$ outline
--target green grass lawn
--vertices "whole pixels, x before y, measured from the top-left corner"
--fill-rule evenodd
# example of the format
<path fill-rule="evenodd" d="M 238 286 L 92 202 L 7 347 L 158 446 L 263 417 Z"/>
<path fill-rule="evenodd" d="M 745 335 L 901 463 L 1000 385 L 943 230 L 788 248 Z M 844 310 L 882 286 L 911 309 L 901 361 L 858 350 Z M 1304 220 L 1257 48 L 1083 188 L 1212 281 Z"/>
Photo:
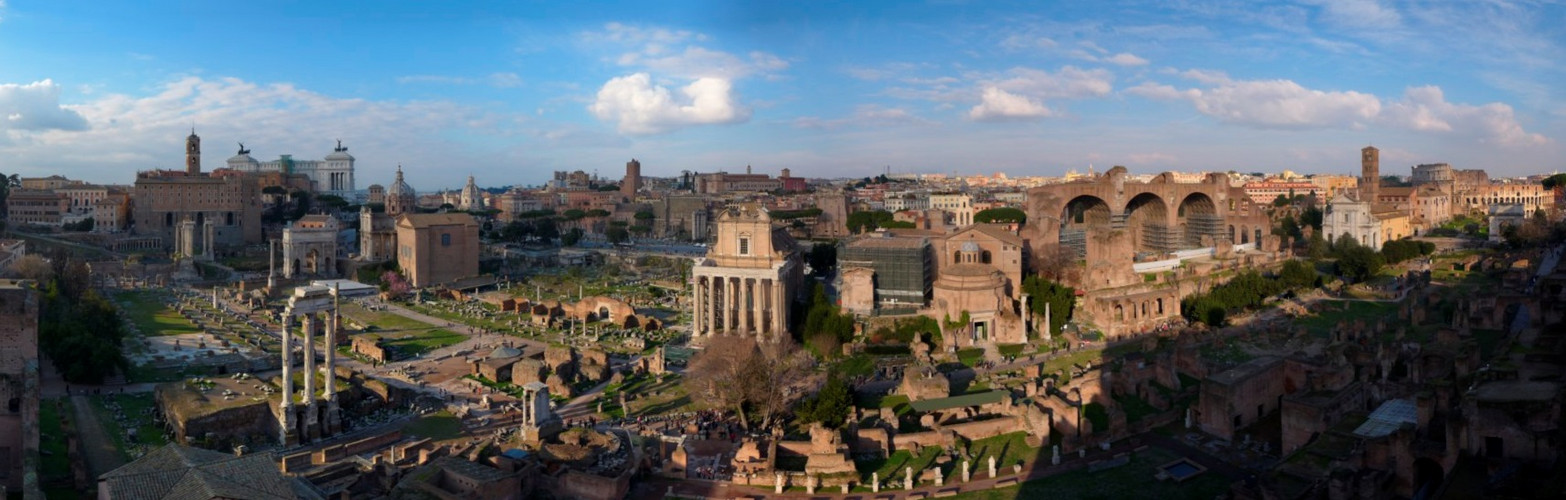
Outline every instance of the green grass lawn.
<path fill-rule="evenodd" d="M 1001 345 L 997 346 L 999 353 L 1003 356 L 1011 356 L 1013 357 L 1020 356 L 1027 344 L 1009 344 L 1007 345 Z"/>
<path fill-rule="evenodd" d="M 960 363 L 966 366 L 970 367 L 974 366 L 983 359 L 984 350 L 980 348 L 970 348 L 957 351 L 957 356 Z"/>
<path fill-rule="evenodd" d="M 899 480 L 905 476 L 905 468 L 912 467 L 917 478 L 921 471 L 930 466 L 943 451 L 940 446 L 927 446 L 916 456 L 907 451 L 897 451 L 885 458 L 855 462 L 856 468 L 861 475 L 862 481 L 868 481 L 872 479 L 872 474 L 877 472 L 882 481 L 895 478 Z"/>
<path fill-rule="evenodd" d="M 70 482 L 72 471 L 67 446 L 67 441 L 63 431 L 63 414 L 57 405 L 65 404 L 63 399 L 45 399 L 40 402 L 39 417 L 40 422 L 41 480 L 46 484 L 58 481 Z"/>
<path fill-rule="evenodd" d="M 1140 397 L 1132 394 L 1125 395 L 1113 398 L 1119 403 L 1122 410 L 1126 412 L 1126 419 L 1128 423 L 1133 423 L 1139 421 L 1148 416 L 1158 413 L 1159 410 Z"/>
<path fill-rule="evenodd" d="M 1102 349 L 1087 349 L 1085 350 L 1079 350 L 1055 357 L 1045 362 L 1041 373 L 1053 373 L 1072 368 L 1073 365 L 1084 365 L 1089 363 L 1100 364 L 1106 360 Z"/>
<path fill-rule="evenodd" d="M 1081 470 L 1060 475 L 1026 482 L 1018 486 L 959 494 L 951 498 L 962 500 L 1009 500 L 1025 498 L 1103 500 L 1131 498 L 1211 500 L 1228 489 L 1230 481 L 1210 470 L 1185 482 L 1159 481 L 1155 478 L 1156 468 L 1177 458 L 1174 454 L 1161 449 L 1150 449 L 1139 453 L 1127 465 L 1097 472 Z"/>
<path fill-rule="evenodd" d="M 89 397 L 91 405 L 105 431 L 116 443 L 115 449 L 128 461 L 134 457 L 130 453 L 131 447 L 138 443 L 146 446 L 146 450 L 150 451 L 167 443 L 163 429 L 154 423 L 148 410 L 156 406 L 152 392 Z M 127 421 L 127 425 L 123 425 L 115 419 L 115 414 L 107 408 L 105 401 L 117 401 Z M 126 427 L 136 428 L 138 438 L 133 442 L 126 436 Z"/>
<path fill-rule="evenodd" d="M 195 366 L 183 365 L 178 367 L 158 368 L 147 365 L 131 365 L 126 374 L 127 383 L 162 382 L 170 382 L 182 380 L 188 377 L 200 375 L 205 376 L 213 375 L 215 370 L 210 366 Z"/>
<path fill-rule="evenodd" d="M 409 356 L 421 355 L 439 348 L 455 344 L 467 339 L 467 336 L 447 330 L 436 329 L 417 331 L 403 331 L 390 333 L 382 336 L 386 346 L 394 348 L 400 353 Z"/>
<path fill-rule="evenodd" d="M 971 471 L 975 472 L 988 467 L 988 457 L 995 456 L 997 468 L 1009 468 L 1014 465 L 1037 459 L 1039 450 L 1026 444 L 1027 432 L 1019 431 L 978 440 L 971 442 L 969 448 L 970 456 L 974 458 L 974 463 Z"/>
<path fill-rule="evenodd" d="M 1351 323 L 1356 320 L 1364 320 L 1367 324 L 1382 318 L 1390 318 L 1395 319 L 1398 308 L 1396 303 L 1325 300 L 1321 302 L 1326 305 L 1329 310 L 1310 316 L 1296 319 L 1293 325 L 1305 327 L 1311 335 L 1321 338 L 1327 338 L 1334 327 L 1341 321 L 1347 321 Z M 1342 310 L 1347 303 L 1347 310 Z"/>
<path fill-rule="evenodd" d="M 446 410 L 422 416 L 404 426 L 403 432 L 409 435 L 421 438 L 429 438 L 435 440 L 443 440 L 454 439 L 461 436 L 461 423 L 459 419 Z"/>
<path fill-rule="evenodd" d="M 172 308 L 164 303 L 165 293 L 154 291 L 130 291 L 116 294 L 115 299 L 144 336 L 155 336 L 202 333 L 194 324 L 187 320 Z"/>

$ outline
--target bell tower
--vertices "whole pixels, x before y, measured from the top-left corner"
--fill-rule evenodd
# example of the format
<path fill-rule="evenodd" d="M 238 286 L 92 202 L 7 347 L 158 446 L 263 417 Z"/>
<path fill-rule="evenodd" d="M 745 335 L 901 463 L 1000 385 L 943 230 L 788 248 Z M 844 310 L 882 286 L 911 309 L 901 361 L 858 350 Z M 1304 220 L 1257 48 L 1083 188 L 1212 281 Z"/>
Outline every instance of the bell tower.
<path fill-rule="evenodd" d="M 193 127 L 191 133 L 187 138 L 186 143 L 186 168 L 187 174 L 194 176 L 201 172 L 200 157 L 200 138 L 196 134 Z"/>
<path fill-rule="evenodd" d="M 1379 150 L 1371 145 L 1362 149 L 1362 173 L 1359 184 L 1360 201 L 1374 203 L 1378 201 L 1378 190 L 1380 182 L 1379 169 Z"/>

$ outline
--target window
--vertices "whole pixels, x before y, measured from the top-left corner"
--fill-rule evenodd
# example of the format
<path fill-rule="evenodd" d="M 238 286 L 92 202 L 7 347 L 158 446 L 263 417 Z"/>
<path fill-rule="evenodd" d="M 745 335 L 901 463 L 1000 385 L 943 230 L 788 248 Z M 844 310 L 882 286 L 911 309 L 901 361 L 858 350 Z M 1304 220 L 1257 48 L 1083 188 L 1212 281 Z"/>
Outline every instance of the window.
<path fill-rule="evenodd" d="M 451 244 L 451 235 L 448 233 L 442 233 L 441 236 L 441 245 L 444 247 L 449 247 Z"/>
<path fill-rule="evenodd" d="M 749 255 L 749 238 L 745 237 L 741 237 L 739 240 L 739 255 Z"/>

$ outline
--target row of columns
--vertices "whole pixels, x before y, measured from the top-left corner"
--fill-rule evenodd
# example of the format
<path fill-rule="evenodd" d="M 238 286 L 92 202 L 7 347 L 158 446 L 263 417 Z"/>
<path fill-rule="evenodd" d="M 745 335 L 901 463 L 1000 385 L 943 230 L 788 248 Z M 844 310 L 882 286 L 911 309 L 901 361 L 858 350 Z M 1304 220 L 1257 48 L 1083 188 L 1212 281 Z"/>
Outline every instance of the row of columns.
<path fill-rule="evenodd" d="M 314 429 L 322 424 L 314 395 L 318 372 L 316 368 L 314 334 L 318 315 L 325 317 L 324 334 L 326 347 L 324 389 L 323 399 L 326 404 L 326 428 L 335 429 L 339 411 L 335 380 L 335 349 L 340 321 L 336 307 L 336 297 L 334 292 L 333 309 L 328 312 L 314 312 L 298 313 L 292 307 L 285 309 L 281 322 L 282 352 L 282 387 L 283 397 L 280 406 L 282 416 L 280 441 L 286 444 L 296 442 L 294 438 L 297 429 L 293 378 L 293 336 L 291 329 L 294 316 L 301 317 L 301 324 L 305 374 L 302 401 L 305 407 L 305 429 Z M 326 434 L 328 429 L 322 429 L 321 434 Z"/>
<path fill-rule="evenodd" d="M 699 276 L 695 279 L 693 335 L 730 334 L 781 335 L 785 330 L 787 299 L 782 282 L 776 279 L 766 278 Z"/>

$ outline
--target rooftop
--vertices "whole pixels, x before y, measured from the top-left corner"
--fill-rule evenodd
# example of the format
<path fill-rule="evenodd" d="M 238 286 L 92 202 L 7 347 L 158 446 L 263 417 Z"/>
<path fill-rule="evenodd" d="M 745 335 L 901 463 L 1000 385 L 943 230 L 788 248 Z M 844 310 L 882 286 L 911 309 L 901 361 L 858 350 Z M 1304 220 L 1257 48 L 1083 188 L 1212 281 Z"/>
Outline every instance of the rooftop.
<path fill-rule="evenodd" d="M 1393 399 L 1385 402 L 1369 415 L 1367 420 L 1353 431 L 1354 435 L 1367 438 L 1374 438 L 1386 436 L 1397 430 L 1405 424 L 1417 424 L 1417 407 L 1412 399 Z"/>
<path fill-rule="evenodd" d="M 1209 376 L 1209 381 L 1223 385 L 1232 385 L 1257 375 L 1276 364 L 1281 363 L 1282 358 L 1267 356 L 1257 358 L 1223 372 Z"/>

